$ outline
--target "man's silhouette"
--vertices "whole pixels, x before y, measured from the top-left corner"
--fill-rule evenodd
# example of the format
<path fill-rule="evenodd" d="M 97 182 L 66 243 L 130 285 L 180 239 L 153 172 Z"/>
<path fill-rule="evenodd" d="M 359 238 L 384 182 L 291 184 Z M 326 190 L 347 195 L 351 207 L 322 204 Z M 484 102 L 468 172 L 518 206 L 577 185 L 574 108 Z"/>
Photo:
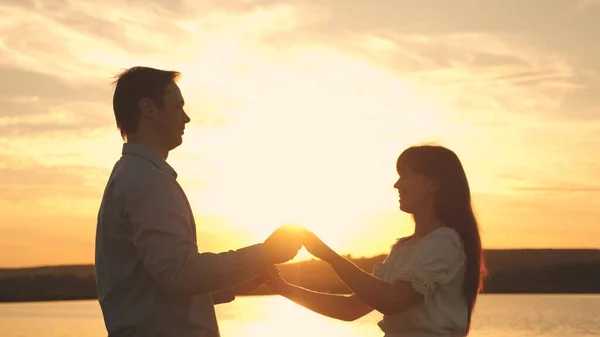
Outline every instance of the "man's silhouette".
<path fill-rule="evenodd" d="M 124 140 L 121 158 L 115 164 L 105 189 L 97 220 L 96 245 L 96 272 L 99 300 L 109 337 L 138 336 L 142 337 L 174 336 L 181 337 L 220 336 L 213 305 L 233 300 L 237 286 L 258 286 L 267 268 L 293 258 L 301 247 L 298 236 L 291 229 L 279 228 L 263 243 L 224 253 L 199 253 L 196 241 L 196 226 L 190 205 L 183 190 L 176 180 L 178 174 L 166 161 L 169 151 L 181 145 L 185 127 L 190 120 L 184 109 L 184 100 L 176 82 L 180 73 L 144 67 L 134 67 L 119 75 L 113 97 L 113 107 L 118 127 Z"/>

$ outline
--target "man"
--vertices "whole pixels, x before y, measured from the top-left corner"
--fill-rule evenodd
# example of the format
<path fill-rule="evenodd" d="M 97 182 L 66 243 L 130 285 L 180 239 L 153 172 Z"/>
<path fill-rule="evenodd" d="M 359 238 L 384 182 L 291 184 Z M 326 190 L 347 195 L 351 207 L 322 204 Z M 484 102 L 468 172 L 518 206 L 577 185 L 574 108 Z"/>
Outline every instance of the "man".
<path fill-rule="evenodd" d="M 261 277 L 269 267 L 292 259 L 301 247 L 297 233 L 292 229 L 283 227 L 278 229 L 263 243 L 224 253 L 199 253 L 196 241 L 196 227 L 193 214 L 185 194 L 178 182 L 176 172 L 166 161 L 169 151 L 181 145 L 185 127 L 190 120 L 184 109 L 184 100 L 176 83 L 180 73 L 144 67 L 134 67 L 119 75 L 113 98 L 113 107 L 117 125 L 124 140 L 121 158 L 116 162 L 105 189 L 98 215 L 96 238 L 96 275 L 99 299 L 109 337 L 143 336 L 148 337 L 170 336 L 187 337 L 220 336 L 213 304 L 232 301 L 238 288 L 255 288 L 262 283 Z"/>

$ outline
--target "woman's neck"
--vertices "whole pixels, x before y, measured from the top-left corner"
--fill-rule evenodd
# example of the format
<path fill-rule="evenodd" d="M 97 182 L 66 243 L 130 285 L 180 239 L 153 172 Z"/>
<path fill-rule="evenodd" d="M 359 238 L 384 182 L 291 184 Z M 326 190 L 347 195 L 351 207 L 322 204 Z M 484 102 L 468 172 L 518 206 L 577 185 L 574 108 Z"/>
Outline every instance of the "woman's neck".
<path fill-rule="evenodd" d="M 416 239 L 420 239 L 424 237 L 433 231 L 444 226 L 436 217 L 433 212 L 425 212 L 418 214 L 412 214 L 415 222 L 415 231 L 414 236 Z"/>

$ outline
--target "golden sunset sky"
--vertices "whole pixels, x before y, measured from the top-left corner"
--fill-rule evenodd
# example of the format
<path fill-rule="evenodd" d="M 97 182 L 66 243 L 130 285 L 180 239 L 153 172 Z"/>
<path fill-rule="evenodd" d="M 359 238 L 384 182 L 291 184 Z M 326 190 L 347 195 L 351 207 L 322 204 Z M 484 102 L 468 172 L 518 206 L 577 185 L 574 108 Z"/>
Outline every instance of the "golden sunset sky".
<path fill-rule="evenodd" d="M 411 218 L 397 209 L 395 159 L 406 146 L 432 141 L 455 149 L 467 170 L 486 248 L 600 248 L 600 20 L 600 0 L 415 1 L 399 0 L 367 1 L 329 0 L 295 1 L 253 0 L 184 1 L 0 0 L 0 267 L 93 263 L 96 217 L 105 183 L 123 145 L 112 113 L 112 76 L 129 66 L 142 65 L 182 71 L 181 86 L 191 120 L 182 146 L 170 153 L 168 161 L 177 171 L 197 217 L 199 250 L 217 252 L 260 242 L 283 222 L 306 225 L 340 253 L 367 256 L 385 253 L 397 237 L 413 232 Z"/>

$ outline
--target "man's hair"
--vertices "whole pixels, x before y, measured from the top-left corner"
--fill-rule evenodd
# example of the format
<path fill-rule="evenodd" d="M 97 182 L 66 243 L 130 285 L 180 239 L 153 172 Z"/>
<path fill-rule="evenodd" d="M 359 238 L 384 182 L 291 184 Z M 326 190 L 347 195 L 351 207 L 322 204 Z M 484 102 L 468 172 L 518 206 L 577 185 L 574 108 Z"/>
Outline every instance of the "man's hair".
<path fill-rule="evenodd" d="M 140 116 L 139 101 L 143 98 L 148 98 L 158 106 L 162 108 L 164 104 L 163 98 L 165 93 L 165 87 L 170 83 L 176 82 L 180 76 L 180 72 L 174 71 L 168 71 L 147 67 L 138 66 L 130 68 L 115 76 L 116 80 L 112 83 L 116 85 L 113 97 L 113 108 L 116 120 L 117 126 L 121 133 L 122 138 L 125 140 L 129 134 L 136 132 L 139 126 Z"/>

